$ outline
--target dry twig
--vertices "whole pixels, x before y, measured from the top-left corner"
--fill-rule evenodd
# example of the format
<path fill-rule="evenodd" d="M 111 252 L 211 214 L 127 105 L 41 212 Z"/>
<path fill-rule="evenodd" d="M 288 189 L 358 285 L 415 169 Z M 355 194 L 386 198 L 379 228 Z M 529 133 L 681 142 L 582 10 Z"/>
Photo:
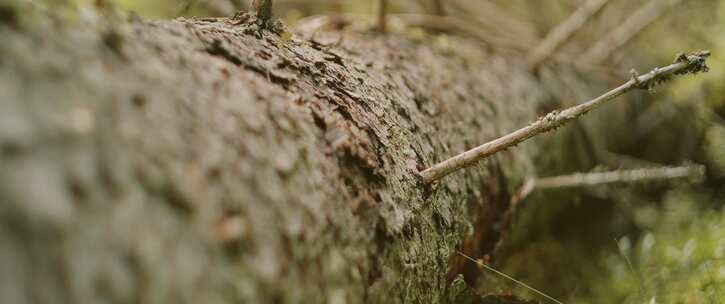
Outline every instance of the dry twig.
<path fill-rule="evenodd" d="M 704 167 L 698 166 L 665 167 L 657 168 L 649 168 L 630 170 L 622 170 L 605 172 L 583 173 L 577 173 L 570 175 L 558 176 L 535 179 L 535 188 L 540 189 L 566 188 L 618 183 L 628 183 L 655 180 L 686 178 L 701 178 L 704 173 Z"/>
<path fill-rule="evenodd" d="M 526 181 L 512 201 L 513 204 L 523 199 L 536 189 L 553 189 L 594 186 L 618 183 L 627 183 L 642 182 L 656 180 L 666 180 L 686 178 L 701 179 L 704 175 L 704 167 L 700 165 L 693 166 L 665 167 L 636 169 L 632 170 L 620 170 L 604 172 L 581 173 L 541 178 L 531 178 Z"/>
<path fill-rule="evenodd" d="M 387 30 L 387 11 L 388 1 L 386 0 L 378 0 L 377 15 L 378 20 L 377 21 L 378 30 L 381 32 L 385 33 Z"/>
<path fill-rule="evenodd" d="M 668 8 L 677 4 L 683 0 L 651 0 L 635 12 L 629 17 L 619 26 L 584 52 L 584 54 L 580 57 L 580 61 L 596 64 L 605 61 L 613 53 L 635 37 L 644 29 L 658 19 Z"/>
<path fill-rule="evenodd" d="M 534 26 L 527 20 L 521 20 L 514 15 L 497 5 L 495 1 L 478 1 L 448 0 L 446 3 L 447 14 L 452 16 L 455 15 L 460 22 L 468 24 L 472 27 L 476 28 L 480 31 L 488 32 L 496 36 L 500 39 L 507 39 L 514 40 L 520 45 L 526 45 L 525 50 L 530 50 L 538 43 L 539 39 L 537 34 L 534 30 Z"/>
<path fill-rule="evenodd" d="M 710 51 L 700 51 L 687 55 L 679 53 L 673 64 L 661 68 L 657 68 L 646 74 L 639 76 L 633 74 L 630 80 L 616 88 L 594 99 L 570 108 L 560 111 L 554 111 L 540 118 L 527 126 L 434 165 L 418 174 L 425 183 L 430 183 L 440 179 L 454 172 L 472 165 L 481 160 L 500 151 L 516 145 L 530 138 L 557 128 L 585 114 L 604 103 L 624 94 L 629 91 L 636 88 L 651 89 L 655 86 L 668 80 L 674 75 L 703 72 L 709 71 L 705 61 L 710 55 Z"/>
<path fill-rule="evenodd" d="M 472 38 L 487 44 L 494 45 L 501 48 L 526 49 L 532 47 L 528 42 L 516 39 L 500 36 L 485 30 L 477 26 L 473 26 L 467 22 L 450 16 L 443 16 L 419 14 L 391 14 L 390 17 L 400 18 L 407 26 L 419 27 L 432 30 L 458 33 Z"/>
<path fill-rule="evenodd" d="M 530 68 L 534 69 L 540 65 L 545 60 L 553 55 L 558 48 L 564 44 L 578 31 L 587 23 L 589 19 L 602 9 L 609 0 L 589 0 L 583 4 L 568 18 L 551 31 L 528 55 L 527 61 Z"/>
<path fill-rule="evenodd" d="M 395 18 L 400 20 L 408 26 L 414 27 L 418 27 L 430 30 L 450 33 L 454 33 L 471 38 L 486 44 L 494 45 L 499 48 L 507 48 L 523 50 L 532 47 L 528 42 L 498 36 L 455 18 L 447 16 L 443 16 L 420 14 L 387 14 L 387 18 Z M 340 14 L 336 15 L 309 16 L 299 21 L 295 27 L 299 31 L 308 33 L 317 31 L 331 24 L 338 24 L 342 23 L 347 24 L 354 22 L 355 19 L 362 19 L 363 16 L 352 14 Z"/>

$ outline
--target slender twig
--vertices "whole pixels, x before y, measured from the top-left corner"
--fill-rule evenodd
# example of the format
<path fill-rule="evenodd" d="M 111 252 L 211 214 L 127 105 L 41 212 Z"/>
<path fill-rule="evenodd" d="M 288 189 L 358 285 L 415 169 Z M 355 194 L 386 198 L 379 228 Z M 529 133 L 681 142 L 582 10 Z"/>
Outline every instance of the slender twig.
<path fill-rule="evenodd" d="M 536 48 L 529 53 L 527 59 L 529 67 L 534 70 L 537 67 L 554 53 L 558 48 L 564 44 L 590 20 L 590 18 L 602 9 L 609 0 L 587 0 L 584 4 L 580 5 L 576 11 L 568 18 L 551 31 L 547 35 L 537 46 Z"/>
<path fill-rule="evenodd" d="M 581 187 L 617 183 L 626 183 L 641 182 L 655 180 L 664 180 L 684 178 L 701 178 L 704 173 L 704 168 L 699 165 L 695 166 L 668 167 L 654 168 L 647 168 L 631 170 L 622 170 L 605 172 L 583 173 L 577 173 L 569 175 L 558 176 L 535 179 L 535 189 L 547 189 L 560 188 Z"/>
<path fill-rule="evenodd" d="M 607 60 L 612 54 L 634 38 L 648 26 L 658 19 L 668 8 L 681 2 L 682 0 L 651 0 L 636 11 L 616 28 L 584 52 L 579 61 L 597 64 Z"/>
<path fill-rule="evenodd" d="M 620 170 L 604 172 L 578 173 L 558 176 L 539 178 L 528 178 L 514 196 L 510 202 L 514 205 L 524 199 L 535 190 L 555 189 L 598 186 L 608 184 L 644 182 L 658 180 L 688 179 L 699 180 L 703 178 L 705 173 L 705 168 L 701 165 L 689 165 L 691 166 L 669 167 L 658 167 L 629 170 Z"/>
<path fill-rule="evenodd" d="M 377 26 L 379 31 L 385 33 L 387 30 L 387 13 L 388 1 L 386 0 L 378 0 L 377 15 L 378 20 L 377 21 Z"/>
<path fill-rule="evenodd" d="M 405 13 L 403 14 L 387 14 L 388 18 L 400 20 L 407 26 L 418 27 L 430 30 L 453 33 L 459 34 L 476 40 L 486 44 L 494 45 L 499 48 L 507 48 L 523 50 L 533 47 L 529 42 L 499 36 L 482 29 L 476 26 L 472 26 L 466 22 L 452 17 L 422 14 L 415 14 Z M 314 32 L 332 23 L 349 23 L 367 16 L 352 14 L 339 14 L 337 15 L 328 15 L 312 16 L 306 17 L 299 21 L 295 27 L 298 30 L 304 32 Z M 556 57 L 557 62 L 562 62 L 592 69 L 602 69 L 591 65 L 580 64 L 572 61 L 565 62 L 565 58 Z"/>
<path fill-rule="evenodd" d="M 468 36 L 481 42 L 503 48 L 527 49 L 533 46 L 527 42 L 508 37 L 503 37 L 492 32 L 487 31 L 480 27 L 471 24 L 458 18 L 447 16 L 442 16 L 422 14 L 389 14 L 390 17 L 400 18 L 406 25 L 434 30 L 443 31 L 456 32 Z"/>
<path fill-rule="evenodd" d="M 454 172 L 469 166 L 498 152 L 518 144 L 538 134 L 547 132 L 557 128 L 585 114 L 604 103 L 624 94 L 629 91 L 636 88 L 649 89 L 660 83 L 667 81 L 674 75 L 691 73 L 706 72 L 708 69 L 705 63 L 706 59 L 710 55 L 710 51 L 700 51 L 687 55 L 679 53 L 673 64 L 661 68 L 657 68 L 646 74 L 639 76 L 633 74 L 630 80 L 616 88 L 594 99 L 561 111 L 553 111 L 527 126 L 434 165 L 420 173 L 421 179 L 426 183 L 430 183 L 440 179 Z"/>
<path fill-rule="evenodd" d="M 542 296 L 554 302 L 559 304 L 563 304 L 562 302 L 523 282 L 516 279 L 511 276 L 499 271 L 492 267 L 485 264 L 481 261 L 475 259 L 465 254 L 460 251 L 455 251 L 460 255 L 465 258 L 473 262 L 489 271 L 490 271 L 515 283 L 520 286 L 521 286 Z"/>
<path fill-rule="evenodd" d="M 533 30 L 534 26 L 528 21 L 521 20 L 495 3 L 499 1 L 478 1 L 456 0 L 446 0 L 446 8 L 448 15 L 455 15 L 460 22 L 468 24 L 468 26 L 476 28 L 480 31 L 489 32 L 496 35 L 501 38 L 516 40 L 520 44 L 526 44 L 525 50 L 530 50 L 538 43 L 539 39 L 538 35 Z"/>

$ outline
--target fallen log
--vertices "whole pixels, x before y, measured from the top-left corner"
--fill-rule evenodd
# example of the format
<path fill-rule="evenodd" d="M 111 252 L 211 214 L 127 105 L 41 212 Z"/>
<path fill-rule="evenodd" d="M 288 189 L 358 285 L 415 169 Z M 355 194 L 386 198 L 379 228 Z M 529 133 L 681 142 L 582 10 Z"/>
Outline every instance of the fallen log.
<path fill-rule="evenodd" d="M 265 28 L 250 14 L 239 14 L 233 18 L 204 18 L 155 21 L 119 17 L 94 11 L 80 11 L 69 17 L 25 4 L 4 6 L 0 24 L 0 168 L 0 268 L 4 269 L 0 292 L 9 303 L 128 301 L 193 303 L 448 302 L 465 293 L 454 286 L 459 273 L 472 285 L 480 274 L 474 265 L 454 254 L 457 249 L 474 258 L 492 257 L 505 232 L 512 182 L 533 174 L 529 156 L 536 150 L 534 145 L 506 152 L 434 186 L 422 185 L 414 173 L 450 154 L 502 134 L 535 116 L 533 105 L 540 96 L 524 64 L 501 56 L 480 53 L 477 43 L 451 36 L 453 48 L 442 48 L 391 34 L 337 32 L 345 38 L 334 44 L 292 36 L 278 23 Z"/>

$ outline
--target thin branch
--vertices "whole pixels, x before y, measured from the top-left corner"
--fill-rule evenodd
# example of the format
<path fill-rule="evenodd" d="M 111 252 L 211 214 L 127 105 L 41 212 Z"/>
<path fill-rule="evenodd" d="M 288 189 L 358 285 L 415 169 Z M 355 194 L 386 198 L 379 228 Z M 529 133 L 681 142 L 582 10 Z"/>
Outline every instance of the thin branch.
<path fill-rule="evenodd" d="M 624 94 L 629 91 L 636 88 L 651 89 L 656 85 L 670 79 L 674 75 L 703 72 L 709 71 L 704 61 L 710 56 L 710 51 L 700 51 L 687 55 L 679 53 L 673 64 L 661 68 L 657 68 L 646 74 L 639 76 L 633 74 L 630 80 L 616 88 L 594 99 L 561 111 L 554 111 L 523 128 L 455 156 L 437 164 L 419 173 L 423 182 L 430 183 L 440 179 L 454 172 L 467 167 L 498 152 L 518 144 L 530 138 L 557 128 L 585 114 L 604 103 Z"/>
<path fill-rule="evenodd" d="M 701 178 L 704 174 L 704 167 L 700 165 L 695 166 L 668 167 L 654 168 L 649 168 L 630 170 L 621 170 L 605 172 L 583 173 L 577 173 L 569 175 L 558 176 L 542 178 L 534 180 L 534 188 L 539 189 L 569 188 L 574 187 L 582 187 L 618 183 L 626 183 L 641 182 L 655 180 L 664 180 L 684 178 Z"/>
<path fill-rule="evenodd" d="M 582 61 L 596 64 L 607 60 L 615 51 L 619 49 L 639 34 L 648 26 L 658 19 L 668 8 L 681 2 L 682 0 L 651 0 L 635 12 L 629 17 L 619 26 L 584 52 L 580 59 Z"/>
<path fill-rule="evenodd" d="M 525 41 L 520 40 L 507 37 L 502 37 L 477 26 L 472 26 L 467 22 L 460 19 L 447 16 L 443 16 L 420 14 L 390 14 L 390 17 L 400 18 L 407 26 L 419 27 L 434 30 L 459 33 L 480 41 L 484 43 L 494 45 L 502 48 L 527 49 L 532 46 Z"/>
<path fill-rule="evenodd" d="M 401 20 L 405 25 L 413 27 L 418 27 L 430 30 L 437 31 L 460 34 L 479 41 L 483 43 L 493 45 L 499 48 L 508 48 L 521 50 L 533 47 L 525 41 L 501 37 L 493 34 L 476 26 L 472 26 L 467 22 L 448 16 L 441 16 L 422 14 L 387 14 L 387 17 Z M 296 29 L 303 32 L 314 32 L 332 23 L 351 23 L 357 19 L 362 19 L 368 16 L 352 14 L 339 14 L 337 15 L 325 15 L 305 17 L 296 24 Z M 579 66 L 595 68 L 591 65 L 587 65 L 582 64 Z"/>
<path fill-rule="evenodd" d="M 502 8 L 493 1 L 476 1 L 454 0 L 446 0 L 446 7 L 448 15 L 455 15 L 461 23 L 465 23 L 472 27 L 476 28 L 480 31 L 488 32 L 502 38 L 516 40 L 520 44 L 526 45 L 525 50 L 530 50 L 538 43 L 539 39 L 538 35 L 533 31 L 534 27 L 530 21 L 521 20 L 513 14 Z"/>
<path fill-rule="evenodd" d="M 388 1 L 386 0 L 378 0 L 377 15 L 378 20 L 377 21 L 377 26 L 379 31 L 385 33 L 387 30 L 387 15 Z"/>
<path fill-rule="evenodd" d="M 535 190 L 586 187 L 620 183 L 630 183 L 643 182 L 657 180 L 667 180 L 688 178 L 695 180 L 699 180 L 703 178 L 705 173 L 704 165 L 693 165 L 691 166 L 669 167 L 658 167 L 628 170 L 620 170 L 604 172 L 581 173 L 541 178 L 529 178 L 521 187 L 513 197 L 511 201 L 512 205 L 516 204 L 527 197 L 531 193 Z"/>
<path fill-rule="evenodd" d="M 536 48 L 529 53 L 527 59 L 529 67 L 534 70 L 537 67 L 554 53 L 558 48 L 564 44 L 590 20 L 590 18 L 602 9 L 609 0 L 589 0 L 583 4 L 568 18 L 554 29 L 538 44 Z"/>

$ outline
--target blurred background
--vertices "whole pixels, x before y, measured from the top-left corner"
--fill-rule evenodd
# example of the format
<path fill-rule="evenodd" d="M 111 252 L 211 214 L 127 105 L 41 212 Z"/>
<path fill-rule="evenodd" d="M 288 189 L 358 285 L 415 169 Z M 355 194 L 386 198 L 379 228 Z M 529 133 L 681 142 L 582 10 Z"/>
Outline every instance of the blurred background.
<path fill-rule="evenodd" d="M 497 261 L 499 269 L 567 303 L 725 303 L 725 95 L 725 0 L 549 0 L 387 0 L 387 26 L 389 35 L 406 35 L 423 43 L 430 41 L 454 48 L 445 37 L 461 35 L 480 41 L 481 52 L 497 52 L 526 62 L 548 95 L 546 102 L 533 105 L 541 114 L 591 99 L 627 80 L 633 68 L 643 74 L 655 67 L 669 64 L 677 53 L 708 49 L 714 54 L 709 61 L 711 72 L 695 77 L 681 77 L 653 92 L 643 90 L 632 93 L 550 136 L 534 139 L 542 148 L 537 160 L 539 177 L 591 172 L 667 166 L 705 166 L 705 178 L 641 183 L 627 183 L 535 191 L 519 202 L 508 245 L 497 255 L 506 259 Z M 335 30 L 375 28 L 378 19 L 380 0 L 274 0 L 276 17 L 283 19 L 290 29 L 318 27 L 321 16 L 338 17 L 345 22 Z M 227 16 L 248 8 L 249 0 L 116 0 L 118 7 L 151 18 L 169 18 L 199 16 Z M 534 296 L 529 291 L 495 275 L 486 275 L 485 287 L 498 286 L 500 292 Z M 78 0 L 69 4 L 80 7 L 95 2 Z M 48 1 L 52 4 L 69 5 L 67 1 Z"/>

